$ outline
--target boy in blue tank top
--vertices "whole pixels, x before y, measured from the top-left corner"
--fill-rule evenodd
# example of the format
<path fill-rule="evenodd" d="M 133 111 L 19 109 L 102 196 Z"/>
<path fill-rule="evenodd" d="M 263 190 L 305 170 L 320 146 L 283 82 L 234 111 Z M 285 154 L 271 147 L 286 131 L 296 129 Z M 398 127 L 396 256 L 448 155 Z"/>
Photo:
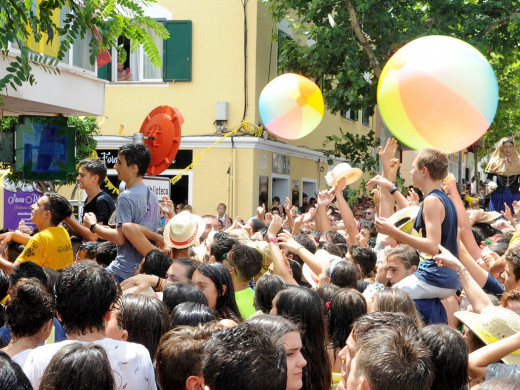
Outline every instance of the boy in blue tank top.
<path fill-rule="evenodd" d="M 419 151 L 412 165 L 411 173 L 413 185 L 420 188 L 426 196 L 421 206 L 413 228 L 418 232 L 420 236 L 413 236 L 399 230 L 385 218 L 376 218 L 376 227 L 378 232 L 393 237 L 399 242 L 410 246 L 418 250 L 421 256 L 421 261 L 416 272 L 397 283 L 393 288 L 399 288 L 405 291 L 414 299 L 445 299 L 451 296 L 460 286 L 456 273 L 446 267 L 438 267 L 432 257 L 439 253 L 439 243 L 458 258 L 459 254 L 457 240 L 457 215 L 455 207 L 452 201 L 440 188 L 440 184 L 448 172 L 448 159 L 446 154 L 436 149 L 424 149 Z"/>

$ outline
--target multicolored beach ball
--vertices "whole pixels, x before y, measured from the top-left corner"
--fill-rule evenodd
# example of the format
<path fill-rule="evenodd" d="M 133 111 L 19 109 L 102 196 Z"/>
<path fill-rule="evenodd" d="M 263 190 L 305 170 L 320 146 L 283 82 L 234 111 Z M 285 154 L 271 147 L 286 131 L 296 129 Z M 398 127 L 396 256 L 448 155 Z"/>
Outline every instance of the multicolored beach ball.
<path fill-rule="evenodd" d="M 455 38 L 444 36 L 426 36 L 410 42 L 397 51 L 389 60 L 383 70 L 378 84 L 377 97 L 380 112 L 384 122 L 393 135 L 403 143 L 413 149 L 438 148 L 447 153 L 459 151 L 471 145 L 481 137 L 489 127 L 496 113 L 498 102 L 498 84 L 492 67 L 481 53 L 471 45 Z"/>

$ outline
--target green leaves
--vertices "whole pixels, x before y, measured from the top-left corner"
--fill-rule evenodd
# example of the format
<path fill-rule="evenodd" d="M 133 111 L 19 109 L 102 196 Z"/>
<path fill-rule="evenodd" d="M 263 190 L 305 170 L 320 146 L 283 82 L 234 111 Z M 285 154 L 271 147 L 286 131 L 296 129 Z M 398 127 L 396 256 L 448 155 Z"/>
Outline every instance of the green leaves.
<path fill-rule="evenodd" d="M 8 0 L 0 3 L 0 54 L 7 56 L 9 52 L 9 42 L 16 44 L 21 53 L 7 68 L 7 75 L 0 79 L 0 92 L 4 92 L 8 85 L 15 89 L 27 82 L 34 84 L 35 80 L 30 63 L 50 72 L 59 73 L 57 65 L 66 56 L 75 40 L 84 38 L 89 31 L 91 38 L 89 44 L 90 51 L 89 58 L 91 63 L 95 62 L 98 52 L 117 45 L 118 36 L 124 36 L 132 40 L 133 51 L 141 44 L 154 65 L 160 66 L 161 58 L 158 49 L 147 31 L 152 31 L 163 39 L 168 38 L 168 33 L 160 23 L 146 16 L 142 7 L 147 6 L 156 0 L 83 0 L 84 6 L 80 6 L 77 1 L 59 0 L 36 0 L 36 9 L 32 7 L 33 1 Z M 31 35 L 36 42 L 50 38 L 59 40 L 58 50 L 54 57 L 28 50 L 26 43 Z M 60 12 L 61 25 L 57 24 L 56 19 L 52 16 Z M 97 38 L 96 29 L 102 33 L 102 39 Z"/>

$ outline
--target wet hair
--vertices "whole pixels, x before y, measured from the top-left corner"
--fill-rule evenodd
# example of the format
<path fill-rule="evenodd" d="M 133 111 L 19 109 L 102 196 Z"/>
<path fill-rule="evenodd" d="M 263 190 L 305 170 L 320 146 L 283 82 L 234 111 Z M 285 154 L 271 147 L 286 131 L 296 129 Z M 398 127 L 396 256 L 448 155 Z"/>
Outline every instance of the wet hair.
<path fill-rule="evenodd" d="M 158 344 L 161 337 L 169 328 L 169 315 L 167 306 L 157 298 L 144 296 L 139 294 L 125 294 L 121 301 L 120 310 L 117 315 L 118 328 L 128 331 L 128 341 L 138 343 L 144 345 L 148 350 L 152 359 L 153 359 Z"/>
<path fill-rule="evenodd" d="M 459 331 L 455 330 L 444 324 L 434 324 L 423 328 L 421 331 L 421 337 L 424 343 L 429 347 L 435 368 L 435 372 L 434 381 L 431 390 L 467 390 L 469 382 L 468 373 L 468 349 L 463 337 Z"/>
<path fill-rule="evenodd" d="M 107 168 L 104 161 L 99 158 L 93 158 L 81 160 L 77 165 L 84 168 L 92 175 L 98 175 L 98 184 L 101 185 L 105 179 L 107 174 Z"/>
<path fill-rule="evenodd" d="M 157 249 L 155 249 L 148 252 L 145 257 L 141 265 L 140 270 L 141 274 L 155 275 L 161 278 L 166 278 L 166 274 L 169 268 L 173 261 L 167 254 Z"/>
<path fill-rule="evenodd" d="M 352 257 L 354 264 L 358 264 L 364 277 L 368 277 L 375 270 L 375 266 L 377 261 L 377 254 L 372 248 L 355 245 L 349 247 L 349 252 Z"/>
<path fill-rule="evenodd" d="M 11 299 L 6 308 L 5 315 L 6 319 L 6 323 L 15 338 L 32 336 L 39 332 L 42 327 L 54 317 L 54 299 L 52 294 L 48 293 L 45 286 L 36 279 L 24 279 L 18 281 L 11 291 Z"/>
<path fill-rule="evenodd" d="M 159 390 L 176 389 L 185 389 L 186 380 L 190 376 L 202 376 L 202 363 L 204 355 L 204 346 L 210 337 L 212 332 L 209 328 L 204 326 L 199 328 L 184 326 L 171 330 L 163 335 L 159 343 L 155 357 L 155 369 L 157 385 Z"/>
<path fill-rule="evenodd" d="M 128 166 L 136 164 L 138 168 L 138 173 L 137 175 L 141 177 L 145 175 L 150 163 L 151 159 L 151 155 L 148 147 L 143 144 L 125 144 L 118 149 L 118 154 L 123 155 L 125 159 Z"/>
<path fill-rule="evenodd" d="M 296 324 L 301 329 L 303 349 L 302 347 L 302 354 L 307 362 L 307 365 L 303 368 L 305 388 L 310 390 L 319 389 L 328 389 L 331 385 L 331 367 L 326 349 L 327 340 L 325 322 L 322 313 L 322 306 L 321 301 L 318 295 L 315 291 L 299 286 L 291 286 L 279 292 L 276 297 L 276 310 L 277 314 L 290 320 Z"/>
<path fill-rule="evenodd" d="M 116 387 L 109 359 L 106 352 L 102 347 L 92 343 L 70 343 L 60 348 L 53 357 L 49 363 L 41 379 L 39 390 L 87 390 L 91 389 L 108 390 L 112 390 Z"/>
<path fill-rule="evenodd" d="M 346 287 L 351 288 L 357 288 L 357 284 L 359 279 L 359 272 L 356 266 L 352 262 L 348 261 L 341 261 L 336 264 L 330 276 L 330 282 L 335 285 L 339 286 L 341 289 Z"/>
<path fill-rule="evenodd" d="M 56 305 L 57 311 L 60 316 L 63 327 L 68 334 L 75 333 L 85 334 L 94 329 L 101 330 L 105 329 L 105 315 L 119 300 L 121 296 L 121 288 L 113 276 L 95 262 L 87 260 L 72 265 L 64 269 L 58 278 L 55 288 Z"/>
<path fill-rule="evenodd" d="M 29 380 L 26 375 L 18 364 L 12 361 L 10 357 L 4 352 L 0 350 L 0 389 L 13 390 L 32 390 L 33 388 Z"/>
<path fill-rule="evenodd" d="M 184 302 L 193 302 L 202 304 L 207 305 L 208 303 L 207 299 L 201 291 L 195 286 L 191 284 L 181 283 L 175 283 L 165 288 L 163 292 L 163 303 L 168 307 L 170 314 L 176 306 Z"/>
<path fill-rule="evenodd" d="M 268 227 L 260 220 L 256 218 L 255 218 L 251 220 L 252 232 L 255 233 L 264 229 Z"/>
<path fill-rule="evenodd" d="M 87 259 L 94 260 L 96 259 L 97 252 L 97 248 L 99 244 L 99 242 L 95 241 L 88 241 L 81 243 L 80 247 L 79 245 L 78 251 L 85 251 Z"/>
<path fill-rule="evenodd" d="M 223 256 L 229 252 L 230 252 L 233 247 L 234 246 L 239 244 L 239 241 L 225 232 L 218 232 L 214 234 L 213 242 L 210 248 L 210 255 L 214 256 L 216 261 L 220 263 L 224 261 Z"/>
<path fill-rule="evenodd" d="M 260 273 L 263 264 L 262 261 L 262 254 L 256 249 L 247 245 L 235 245 L 229 253 L 228 252 L 227 258 L 236 269 L 237 275 L 241 280 L 246 281 L 250 280 Z"/>
<path fill-rule="evenodd" d="M 229 270 L 223 265 L 219 263 L 202 263 L 197 269 L 202 275 L 210 279 L 214 284 L 218 294 L 216 303 L 215 312 L 218 318 L 225 319 L 241 320 L 242 318 L 236 303 L 233 284 Z"/>
<path fill-rule="evenodd" d="M 107 242 L 102 242 L 98 245 L 96 253 L 96 262 L 101 265 L 105 267 L 109 266 L 112 261 L 116 258 L 117 254 L 117 245 L 111 242 L 105 241 Z"/>
<path fill-rule="evenodd" d="M 50 211 L 51 215 L 50 223 L 54 226 L 58 226 L 63 220 L 71 215 L 73 211 L 73 209 L 68 200 L 63 196 L 56 193 L 50 193 L 48 192 L 44 194 L 44 209 Z"/>
<path fill-rule="evenodd" d="M 421 169 L 426 167 L 428 171 L 431 178 L 438 181 L 444 179 L 448 172 L 448 158 L 446 154 L 440 150 L 431 148 L 427 148 L 419 151 L 416 158 L 417 164 L 417 168 Z"/>
<path fill-rule="evenodd" d="M 9 278 L 11 286 L 14 286 L 20 279 L 25 278 L 34 278 L 41 282 L 43 285 L 47 286 L 48 279 L 46 274 L 41 266 L 33 262 L 27 261 L 27 262 L 20 263 L 18 267 L 14 268 Z"/>
<path fill-rule="evenodd" d="M 173 261 L 175 262 L 173 263 L 182 265 L 185 269 L 186 270 L 186 274 L 185 276 L 191 280 L 192 277 L 194 272 L 197 268 L 199 263 L 189 258 L 180 258 Z"/>
<path fill-rule="evenodd" d="M 386 289 L 376 292 L 373 303 L 373 309 L 377 312 L 401 312 L 409 316 L 415 321 L 418 328 L 422 328 L 422 320 L 410 295 L 403 290 L 391 288 L 386 288 Z"/>
<path fill-rule="evenodd" d="M 271 338 L 259 327 L 248 323 L 244 323 L 238 326 L 213 334 L 206 345 L 205 349 L 206 355 L 203 361 L 203 373 L 205 384 L 213 390 L 240 390 L 244 389 L 255 390 L 274 390 L 285 389 L 287 384 L 287 369 L 285 352 L 284 348 L 272 342 Z"/>
<path fill-rule="evenodd" d="M 336 352 L 344 347 L 347 339 L 350 334 L 354 321 L 367 313 L 367 304 L 363 295 L 355 289 L 351 288 L 345 288 L 337 291 L 330 302 L 330 314 L 329 333 L 333 349 Z"/>
<path fill-rule="evenodd" d="M 256 283 L 255 287 L 254 304 L 256 309 L 261 311 L 266 314 L 270 312 L 272 308 L 272 301 L 276 295 L 281 289 L 285 288 L 285 282 L 280 276 L 276 275 L 271 275 L 266 273 L 259 278 Z"/>
<path fill-rule="evenodd" d="M 170 315 L 170 328 L 174 328 L 178 326 L 196 326 L 216 320 L 216 318 L 212 310 L 206 305 L 200 303 L 190 302 L 184 302 L 177 305 Z"/>

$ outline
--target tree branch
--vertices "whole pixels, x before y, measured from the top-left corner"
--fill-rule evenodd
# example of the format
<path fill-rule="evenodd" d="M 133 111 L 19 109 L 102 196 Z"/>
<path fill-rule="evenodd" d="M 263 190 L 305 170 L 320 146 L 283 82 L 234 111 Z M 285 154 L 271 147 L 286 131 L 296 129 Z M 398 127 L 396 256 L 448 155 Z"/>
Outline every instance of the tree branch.
<path fill-rule="evenodd" d="M 520 9 L 516 9 L 512 14 L 507 17 L 504 18 L 493 23 L 489 26 L 486 29 L 484 33 L 486 35 L 495 29 L 502 25 L 506 24 L 514 19 L 516 16 L 520 11 Z"/>
<path fill-rule="evenodd" d="M 357 17 L 356 11 L 353 5 L 350 0 L 345 0 L 346 5 L 349 11 L 351 19 L 351 26 L 359 42 L 359 43 L 366 53 L 368 57 L 374 73 L 374 74 L 378 80 L 381 73 L 381 69 L 377 58 L 374 53 L 366 36 L 362 29 Z"/>

